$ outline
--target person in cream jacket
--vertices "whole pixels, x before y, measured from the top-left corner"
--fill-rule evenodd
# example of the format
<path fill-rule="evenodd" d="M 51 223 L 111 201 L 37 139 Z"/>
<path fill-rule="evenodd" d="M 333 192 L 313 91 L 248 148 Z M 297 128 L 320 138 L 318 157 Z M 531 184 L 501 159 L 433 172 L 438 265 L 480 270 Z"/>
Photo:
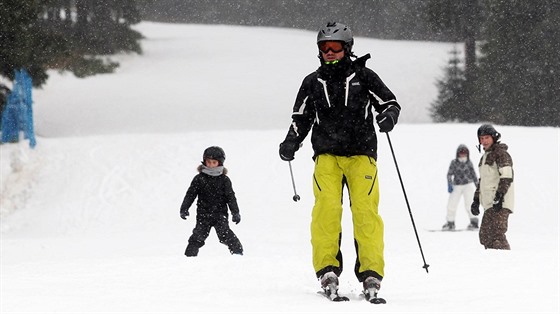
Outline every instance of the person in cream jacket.
<path fill-rule="evenodd" d="M 478 129 L 477 133 L 480 145 L 484 148 L 484 153 L 479 163 L 479 171 L 480 179 L 479 184 L 474 196 L 471 211 L 473 215 L 478 215 L 480 206 L 484 209 L 484 213 L 479 232 L 480 243 L 487 249 L 510 250 L 510 246 L 506 237 L 506 233 L 508 229 L 508 219 L 514 208 L 514 180 L 513 163 L 506 144 L 499 142 L 501 136 L 494 127 L 488 124 L 484 124 Z"/>

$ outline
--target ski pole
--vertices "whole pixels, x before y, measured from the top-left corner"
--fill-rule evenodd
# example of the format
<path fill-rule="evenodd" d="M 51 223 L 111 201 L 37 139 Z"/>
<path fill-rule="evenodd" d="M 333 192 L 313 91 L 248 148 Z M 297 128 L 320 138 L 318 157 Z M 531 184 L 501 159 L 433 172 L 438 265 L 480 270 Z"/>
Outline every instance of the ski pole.
<path fill-rule="evenodd" d="M 300 200 L 300 196 L 297 194 L 296 189 L 294 177 L 292 168 L 291 161 L 288 161 L 289 165 L 289 166 L 291 177 L 294 193 L 293 199 L 295 203 L 296 202 Z"/>
<path fill-rule="evenodd" d="M 406 203 L 417 240 L 421 255 L 424 263 L 423 267 L 426 271 L 428 274 L 428 269 L 429 265 L 426 262 L 420 241 L 417 230 L 411 210 L 402 179 L 400 172 L 395 155 L 391 141 L 388 132 L 386 132 L 387 138 L 391 151 L 396 168 L 402 189 Z"/>

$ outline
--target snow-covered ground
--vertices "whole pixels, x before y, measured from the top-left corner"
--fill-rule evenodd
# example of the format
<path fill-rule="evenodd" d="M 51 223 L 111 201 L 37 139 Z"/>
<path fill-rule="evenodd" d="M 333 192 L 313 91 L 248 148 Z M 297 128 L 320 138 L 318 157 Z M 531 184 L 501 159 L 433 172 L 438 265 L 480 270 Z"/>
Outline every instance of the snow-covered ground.
<path fill-rule="evenodd" d="M 286 133 L 296 92 L 304 76 L 317 67 L 314 32 L 269 28 L 141 23 L 137 28 L 145 35 L 143 56 L 125 55 L 116 57 L 122 63 L 116 74 L 101 75 L 81 80 L 53 72 L 44 90 L 34 90 L 35 123 L 39 143 L 34 151 L 25 144 L 1 145 L 1 248 L 0 311 L 4 313 L 131 313 L 228 312 L 257 313 L 285 312 L 348 313 L 481 313 L 496 312 L 559 313 L 559 128 L 496 126 L 513 157 L 516 183 L 516 211 L 510 218 L 509 239 L 512 251 L 483 250 L 476 232 L 426 232 L 444 225 L 447 199 L 446 172 L 458 144 L 466 143 L 476 164 L 481 155 L 475 150 L 477 124 L 429 124 L 428 104 L 438 95 L 434 83 L 446 63 L 452 44 L 389 41 L 356 38 L 356 54 L 373 53 L 369 64 L 396 94 L 403 108 L 401 122 L 390 134 L 429 270 L 426 274 L 385 134 L 379 136 L 380 211 L 385 223 L 386 270 L 381 293 L 389 302 L 385 305 L 372 305 L 360 299 L 361 286 L 353 275 L 354 252 L 350 211 L 345 207 L 342 248 L 347 266 L 340 279 L 340 290 L 351 302 L 332 303 L 317 294 L 319 287 L 312 268 L 309 226 L 313 201 L 311 178 L 313 166 L 309 139 L 292 162 L 300 202 L 294 203 L 288 164 L 278 159 L 277 148 Z M 182 254 L 195 222 L 192 214 L 186 222 L 179 218 L 179 206 L 206 146 L 221 145 L 227 153 L 226 164 L 239 202 L 242 222 L 231 226 L 244 245 L 245 256 L 231 256 L 213 232 L 197 258 L 187 258 Z M 465 210 L 459 207 L 456 222 L 459 228 L 469 224 Z M 19 160 L 21 170 L 13 171 L 12 161 Z"/>

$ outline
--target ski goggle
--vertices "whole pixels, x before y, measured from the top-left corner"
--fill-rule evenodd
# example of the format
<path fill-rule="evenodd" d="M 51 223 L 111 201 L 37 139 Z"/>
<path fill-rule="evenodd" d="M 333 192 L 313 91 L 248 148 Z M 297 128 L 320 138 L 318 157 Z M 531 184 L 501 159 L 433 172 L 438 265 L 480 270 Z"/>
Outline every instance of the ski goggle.
<path fill-rule="evenodd" d="M 331 51 L 334 53 L 339 53 L 343 51 L 344 49 L 343 43 L 336 41 L 323 41 L 318 44 L 318 46 L 320 51 L 325 54 Z"/>

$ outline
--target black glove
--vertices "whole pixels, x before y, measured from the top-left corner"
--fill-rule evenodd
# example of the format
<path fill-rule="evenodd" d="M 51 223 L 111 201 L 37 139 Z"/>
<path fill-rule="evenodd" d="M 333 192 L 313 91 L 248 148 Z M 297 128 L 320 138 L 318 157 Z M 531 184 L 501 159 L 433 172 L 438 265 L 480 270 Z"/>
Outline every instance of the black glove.
<path fill-rule="evenodd" d="M 480 209 L 479 211 L 480 204 L 478 199 L 474 199 L 472 204 L 471 205 L 471 213 L 475 216 L 479 215 L 480 213 Z"/>
<path fill-rule="evenodd" d="M 499 211 L 502 209 L 503 203 L 503 199 L 504 195 L 502 193 L 498 192 L 497 192 L 494 199 L 493 203 L 493 207 L 494 211 Z"/>
<path fill-rule="evenodd" d="M 237 225 L 241 220 L 241 218 L 239 213 L 234 213 L 232 216 L 232 221 L 236 223 Z"/>
<path fill-rule="evenodd" d="M 285 161 L 289 161 L 294 160 L 294 155 L 297 150 L 298 150 L 299 146 L 297 143 L 290 142 L 286 141 L 284 141 L 284 142 L 280 144 L 279 151 L 280 158 Z"/>
<path fill-rule="evenodd" d="M 188 215 L 189 217 L 189 213 L 188 210 L 181 210 L 180 213 L 180 217 L 184 220 L 188 219 L 187 218 Z"/>
<path fill-rule="evenodd" d="M 379 131 L 382 132 L 386 133 L 391 131 L 394 127 L 394 126 L 397 122 L 398 118 L 398 112 L 389 108 L 384 111 L 376 116 L 376 120 L 379 127 Z"/>

